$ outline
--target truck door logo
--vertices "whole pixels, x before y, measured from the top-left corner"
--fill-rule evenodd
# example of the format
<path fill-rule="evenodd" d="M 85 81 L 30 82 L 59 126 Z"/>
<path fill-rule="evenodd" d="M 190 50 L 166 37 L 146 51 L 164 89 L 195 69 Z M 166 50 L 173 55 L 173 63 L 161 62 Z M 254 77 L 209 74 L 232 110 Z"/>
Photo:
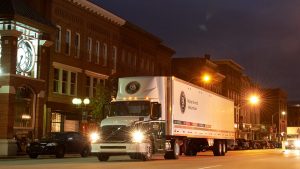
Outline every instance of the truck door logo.
<path fill-rule="evenodd" d="M 181 91 L 180 98 L 180 108 L 182 113 L 186 112 L 185 111 L 186 105 L 186 99 L 185 95 L 183 91 Z"/>
<path fill-rule="evenodd" d="M 134 81 L 130 82 L 127 84 L 125 89 L 128 94 L 133 94 L 137 92 L 138 92 L 139 88 L 140 90 L 140 85 L 137 81 Z"/>

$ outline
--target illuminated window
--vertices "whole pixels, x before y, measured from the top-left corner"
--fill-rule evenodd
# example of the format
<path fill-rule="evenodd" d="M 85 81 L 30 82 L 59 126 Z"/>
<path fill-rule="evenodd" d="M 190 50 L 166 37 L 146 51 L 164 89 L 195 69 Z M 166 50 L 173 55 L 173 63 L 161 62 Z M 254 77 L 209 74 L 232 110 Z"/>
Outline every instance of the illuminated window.
<path fill-rule="evenodd" d="M 51 115 L 51 132 L 61 132 L 62 116 L 60 113 L 53 112 Z"/>
<path fill-rule="evenodd" d="M 36 99 L 34 94 L 30 88 L 23 86 L 25 87 L 19 87 L 16 92 L 14 106 L 15 117 L 14 122 L 14 127 L 19 128 L 31 128 L 33 125 L 34 113 L 34 109 L 35 101 Z"/>

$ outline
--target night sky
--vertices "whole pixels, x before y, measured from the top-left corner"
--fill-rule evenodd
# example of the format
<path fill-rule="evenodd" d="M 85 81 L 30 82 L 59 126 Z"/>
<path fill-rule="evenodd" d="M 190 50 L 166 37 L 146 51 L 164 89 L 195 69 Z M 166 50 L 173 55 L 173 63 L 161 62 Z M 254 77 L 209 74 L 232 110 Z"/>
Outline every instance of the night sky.
<path fill-rule="evenodd" d="M 109 11 L 157 36 L 163 40 L 164 44 L 176 51 L 175 57 L 203 57 L 204 54 L 210 54 L 212 59 L 231 59 L 245 68 L 245 74 L 251 77 L 253 81 L 259 83 L 262 87 L 277 88 L 281 88 L 288 93 L 288 100 L 300 100 L 300 9 L 300 0 L 92 0 Z"/>

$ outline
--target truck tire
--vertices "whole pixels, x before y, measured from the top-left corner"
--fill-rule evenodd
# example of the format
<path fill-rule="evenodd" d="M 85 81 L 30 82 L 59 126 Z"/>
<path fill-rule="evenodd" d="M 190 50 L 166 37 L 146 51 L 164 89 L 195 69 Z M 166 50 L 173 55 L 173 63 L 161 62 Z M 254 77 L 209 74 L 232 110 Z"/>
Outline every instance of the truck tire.
<path fill-rule="evenodd" d="M 101 161 L 107 161 L 109 159 L 109 155 L 104 154 L 100 153 L 98 153 L 97 156 L 98 160 Z"/>
<path fill-rule="evenodd" d="M 164 156 L 165 159 L 178 159 L 179 157 L 180 151 L 180 147 L 179 143 L 175 140 L 171 142 L 172 151 L 171 149 L 171 151 L 167 151 Z"/>
<path fill-rule="evenodd" d="M 214 140 L 213 151 L 214 156 L 221 156 L 222 154 L 223 145 L 221 140 Z"/>

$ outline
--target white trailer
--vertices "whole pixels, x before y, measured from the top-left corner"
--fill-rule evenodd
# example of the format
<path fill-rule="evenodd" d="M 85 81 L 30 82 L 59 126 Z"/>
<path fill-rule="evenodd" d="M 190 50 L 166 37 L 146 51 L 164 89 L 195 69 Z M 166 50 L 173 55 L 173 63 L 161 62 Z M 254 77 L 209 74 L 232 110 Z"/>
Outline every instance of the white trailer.
<path fill-rule="evenodd" d="M 108 160 L 109 156 L 113 155 L 128 154 L 133 159 L 138 158 L 144 160 L 149 160 L 156 153 L 163 153 L 166 159 L 176 159 L 183 153 L 189 156 L 194 156 L 200 151 L 204 149 L 211 148 L 215 156 L 223 156 L 227 151 L 226 140 L 230 139 L 234 139 L 234 103 L 229 99 L 177 78 L 171 77 L 145 76 L 147 77 L 128 77 L 119 79 L 119 84 L 117 98 L 111 102 L 107 111 L 107 117 L 100 123 L 101 130 L 98 137 L 92 142 L 92 153 L 96 153 L 99 160 L 104 161 Z"/>

